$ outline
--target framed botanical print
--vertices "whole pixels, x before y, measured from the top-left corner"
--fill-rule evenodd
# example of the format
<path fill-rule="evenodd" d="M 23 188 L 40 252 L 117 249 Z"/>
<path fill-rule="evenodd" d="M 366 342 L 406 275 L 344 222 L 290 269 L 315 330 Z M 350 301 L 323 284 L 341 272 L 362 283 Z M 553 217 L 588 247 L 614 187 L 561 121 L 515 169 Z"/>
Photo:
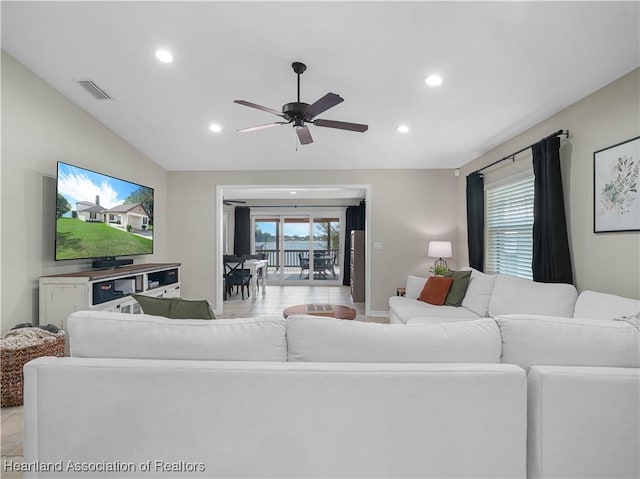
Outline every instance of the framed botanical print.
<path fill-rule="evenodd" d="M 640 136 L 595 152 L 594 153 L 594 233 L 630 231 L 640 231 L 640 199 L 638 193 L 638 188 L 640 164 Z"/>

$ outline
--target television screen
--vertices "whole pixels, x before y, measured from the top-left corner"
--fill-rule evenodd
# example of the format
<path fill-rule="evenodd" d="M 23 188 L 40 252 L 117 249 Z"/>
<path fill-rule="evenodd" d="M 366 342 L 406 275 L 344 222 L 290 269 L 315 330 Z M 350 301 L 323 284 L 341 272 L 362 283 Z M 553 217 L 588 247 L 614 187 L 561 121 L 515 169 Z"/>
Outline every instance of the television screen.
<path fill-rule="evenodd" d="M 57 170 L 56 226 L 55 260 L 88 259 L 147 254 L 153 253 L 153 190 L 154 189 L 58 161 Z"/>

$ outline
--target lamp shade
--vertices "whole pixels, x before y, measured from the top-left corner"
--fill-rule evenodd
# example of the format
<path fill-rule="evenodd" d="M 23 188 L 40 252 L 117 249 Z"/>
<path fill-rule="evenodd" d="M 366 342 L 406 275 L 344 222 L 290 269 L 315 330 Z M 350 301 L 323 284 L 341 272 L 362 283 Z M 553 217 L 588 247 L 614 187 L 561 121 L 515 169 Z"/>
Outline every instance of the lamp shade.
<path fill-rule="evenodd" d="M 450 241 L 430 241 L 428 248 L 428 256 L 436 258 L 448 258 L 452 257 L 452 246 Z"/>

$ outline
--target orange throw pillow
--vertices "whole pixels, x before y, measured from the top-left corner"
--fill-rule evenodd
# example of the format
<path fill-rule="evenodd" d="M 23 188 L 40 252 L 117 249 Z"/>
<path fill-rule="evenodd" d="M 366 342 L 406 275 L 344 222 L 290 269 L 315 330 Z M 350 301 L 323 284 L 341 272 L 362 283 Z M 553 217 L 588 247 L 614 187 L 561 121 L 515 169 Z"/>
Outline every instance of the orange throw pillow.
<path fill-rule="evenodd" d="M 453 278 L 442 277 L 438 276 L 433 276 L 428 278 L 422 291 L 417 300 L 431 304 L 440 306 L 444 304 L 449 291 L 453 282 Z"/>

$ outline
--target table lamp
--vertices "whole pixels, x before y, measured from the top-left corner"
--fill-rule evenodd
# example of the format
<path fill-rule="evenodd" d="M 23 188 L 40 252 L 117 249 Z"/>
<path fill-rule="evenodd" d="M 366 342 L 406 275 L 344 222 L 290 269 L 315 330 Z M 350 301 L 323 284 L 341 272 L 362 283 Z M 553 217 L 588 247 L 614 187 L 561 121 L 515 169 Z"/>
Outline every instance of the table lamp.
<path fill-rule="evenodd" d="M 452 258 L 452 246 L 450 241 L 429 241 L 428 250 L 428 257 L 435 257 L 439 258 L 435 261 L 434 266 L 435 268 L 444 267 L 448 267 L 447 262 L 443 258 Z"/>

